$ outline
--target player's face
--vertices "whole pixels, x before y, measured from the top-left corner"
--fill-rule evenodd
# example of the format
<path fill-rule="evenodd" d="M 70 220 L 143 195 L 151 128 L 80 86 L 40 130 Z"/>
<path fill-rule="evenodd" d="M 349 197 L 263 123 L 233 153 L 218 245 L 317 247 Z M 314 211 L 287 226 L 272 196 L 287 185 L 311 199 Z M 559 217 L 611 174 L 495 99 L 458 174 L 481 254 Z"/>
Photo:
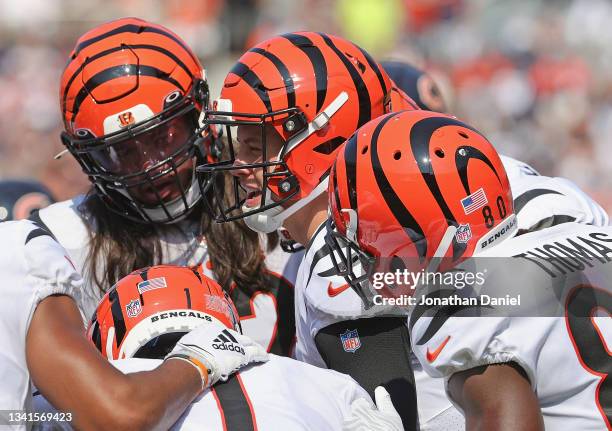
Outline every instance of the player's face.
<path fill-rule="evenodd" d="M 142 181 L 143 176 L 135 176 L 134 181 L 140 184 L 130 188 L 130 194 L 144 204 L 153 206 L 158 205 L 160 201 L 165 202 L 173 201 L 181 196 L 182 190 L 186 190 L 191 184 L 193 172 L 193 163 L 187 159 L 187 149 L 183 155 L 177 155 L 171 163 L 172 156 L 183 148 L 193 133 L 193 125 L 189 120 L 183 117 L 179 117 L 162 126 L 114 145 L 108 152 L 104 161 L 108 166 L 108 171 L 121 175 L 127 175 L 147 171 L 147 177 L 150 181 Z"/>
<path fill-rule="evenodd" d="M 244 125 L 238 127 L 237 132 L 238 149 L 236 155 L 235 166 L 276 160 L 284 143 L 283 139 L 272 126 L 266 126 L 265 132 L 266 146 L 266 160 L 263 160 L 262 141 L 262 135 L 261 128 L 257 126 Z M 238 177 L 241 185 L 247 191 L 247 198 L 245 205 L 249 207 L 255 207 L 260 204 L 262 195 L 264 170 L 261 168 L 250 169 L 245 168 L 241 169 L 236 169 L 231 171 L 232 175 Z"/>

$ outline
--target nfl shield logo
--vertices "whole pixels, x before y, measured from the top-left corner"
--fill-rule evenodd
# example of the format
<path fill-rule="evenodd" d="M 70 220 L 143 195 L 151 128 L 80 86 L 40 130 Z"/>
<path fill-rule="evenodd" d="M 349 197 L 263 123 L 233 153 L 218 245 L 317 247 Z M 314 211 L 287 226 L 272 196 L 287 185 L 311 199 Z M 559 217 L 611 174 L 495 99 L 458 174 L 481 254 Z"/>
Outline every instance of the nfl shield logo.
<path fill-rule="evenodd" d="M 131 301 L 126 305 L 126 314 L 131 318 L 138 316 L 141 312 L 142 310 L 140 302 L 138 299 L 135 299 Z"/>
<path fill-rule="evenodd" d="M 342 343 L 343 349 L 347 352 L 353 353 L 361 347 L 361 342 L 357 330 L 349 330 L 347 329 L 344 333 L 340 334 L 340 338 Z"/>
<path fill-rule="evenodd" d="M 472 235 L 471 229 L 469 224 L 460 224 L 456 232 L 456 239 L 458 243 L 466 243 L 471 239 Z"/>

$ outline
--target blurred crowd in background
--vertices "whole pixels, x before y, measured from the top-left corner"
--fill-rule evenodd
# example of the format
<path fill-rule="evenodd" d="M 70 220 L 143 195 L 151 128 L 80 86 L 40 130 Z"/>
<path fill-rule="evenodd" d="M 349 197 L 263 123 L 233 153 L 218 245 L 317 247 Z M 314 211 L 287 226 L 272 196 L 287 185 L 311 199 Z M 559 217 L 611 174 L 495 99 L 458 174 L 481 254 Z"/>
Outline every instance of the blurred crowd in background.
<path fill-rule="evenodd" d="M 451 112 L 483 132 L 501 152 L 531 164 L 544 175 L 569 177 L 612 213 L 612 24 L 612 2 L 605 0 L 190 0 L 0 0 L 0 178 L 37 178 L 47 185 L 58 199 L 66 199 L 89 188 L 87 180 L 69 154 L 58 161 L 52 157 L 63 149 L 59 139 L 61 124 L 58 97 L 60 75 L 77 37 L 100 23 L 124 16 L 135 16 L 168 26 L 185 40 L 199 56 L 207 71 L 213 97 L 217 96 L 223 77 L 242 52 L 265 38 L 280 33 L 303 30 L 323 31 L 347 37 L 369 51 L 378 60 L 394 58 L 409 62 L 430 72 L 441 88 Z"/>

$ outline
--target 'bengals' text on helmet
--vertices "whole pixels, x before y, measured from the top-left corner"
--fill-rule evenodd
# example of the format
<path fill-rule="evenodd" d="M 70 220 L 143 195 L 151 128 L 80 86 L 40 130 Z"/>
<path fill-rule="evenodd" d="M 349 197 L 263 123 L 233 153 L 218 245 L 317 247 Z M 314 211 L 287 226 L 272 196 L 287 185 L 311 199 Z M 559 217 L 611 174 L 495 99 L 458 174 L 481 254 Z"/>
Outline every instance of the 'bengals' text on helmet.
<path fill-rule="evenodd" d="M 134 357 L 160 359 L 164 358 L 184 334 L 203 324 L 215 325 L 236 330 L 240 329 L 238 314 L 233 304 L 218 283 L 204 275 L 200 268 L 195 268 L 167 265 L 160 265 L 138 270 L 121 279 L 101 300 L 91 320 L 87 333 L 89 338 L 101 353 L 109 359 L 120 359 Z"/>

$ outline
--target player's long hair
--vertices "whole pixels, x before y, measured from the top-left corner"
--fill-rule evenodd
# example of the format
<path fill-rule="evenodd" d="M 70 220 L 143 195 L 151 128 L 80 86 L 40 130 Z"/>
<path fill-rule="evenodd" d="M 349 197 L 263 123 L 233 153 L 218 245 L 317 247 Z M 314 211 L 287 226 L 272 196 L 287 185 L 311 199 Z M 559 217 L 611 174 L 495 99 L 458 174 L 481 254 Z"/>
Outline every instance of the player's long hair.
<path fill-rule="evenodd" d="M 133 222 L 109 210 L 97 193 L 92 188 L 80 208 L 86 219 L 90 240 L 90 246 L 85 266 L 96 286 L 102 294 L 123 277 L 137 269 L 164 263 L 160 239 L 164 233 L 181 232 L 177 226 L 169 225 L 157 225 Z M 215 278 L 224 289 L 229 289 L 231 283 L 235 282 L 238 288 L 249 293 L 259 290 L 267 290 L 262 275 L 265 268 L 265 256 L 260 244 L 259 235 L 247 227 L 242 220 L 231 223 L 213 223 L 204 208 L 201 201 L 188 216 L 194 222 L 200 221 L 200 232 L 194 232 L 205 237 L 210 261 Z M 278 242 L 278 235 L 274 233 L 267 236 L 267 250 L 274 248 Z"/>

